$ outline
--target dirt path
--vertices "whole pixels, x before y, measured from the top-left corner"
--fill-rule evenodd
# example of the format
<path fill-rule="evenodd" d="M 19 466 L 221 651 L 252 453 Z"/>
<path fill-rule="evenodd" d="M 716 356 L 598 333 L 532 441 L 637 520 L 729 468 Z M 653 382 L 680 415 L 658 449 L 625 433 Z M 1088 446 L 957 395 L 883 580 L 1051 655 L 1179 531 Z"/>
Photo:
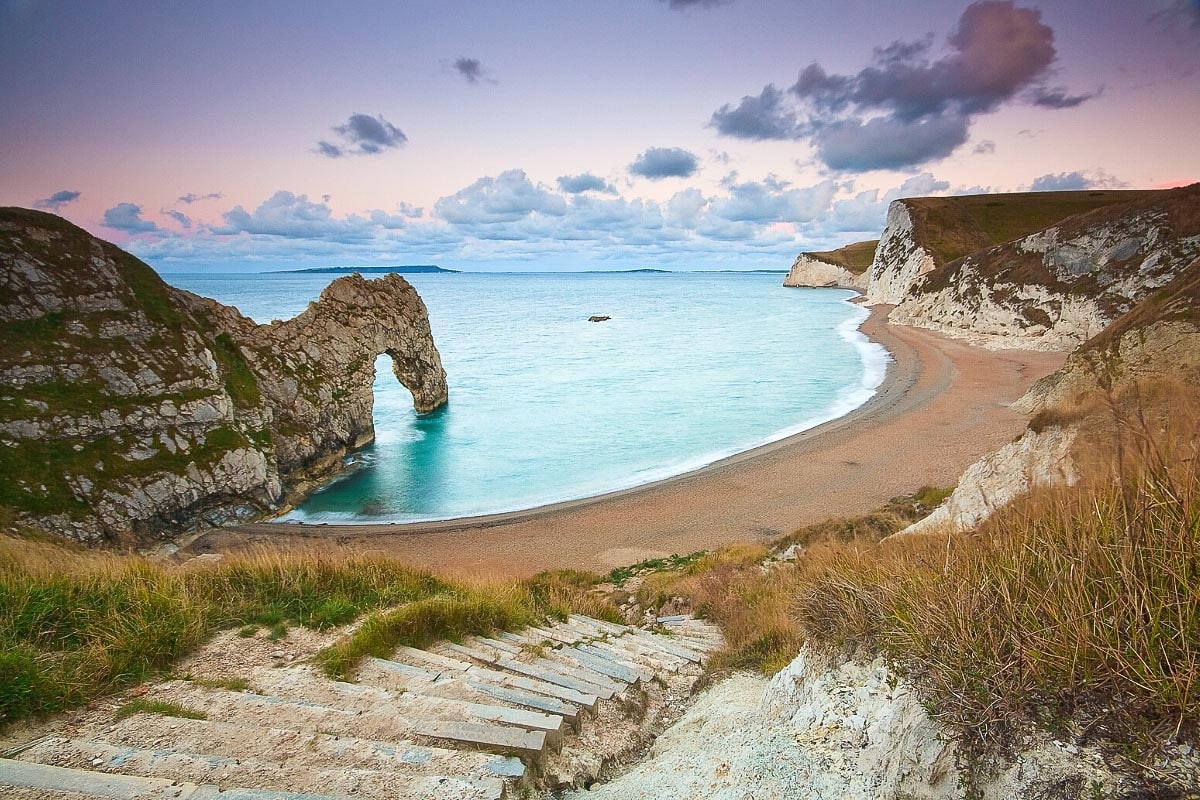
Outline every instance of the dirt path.
<path fill-rule="evenodd" d="M 852 414 L 809 431 L 726 460 L 699 471 L 635 489 L 525 512 L 429 524 L 340 526 L 270 523 L 243 526 L 204 533 L 186 545 L 181 555 L 231 551 L 254 546 L 288 549 L 331 546 L 385 552 L 442 572 L 523 576 L 548 568 L 569 567 L 602 570 L 644 559 L 778 535 L 829 517 L 863 513 L 923 485 L 952 486 L 966 466 L 1020 434 L 1026 419 L 1006 407 L 1035 381 L 1062 365 L 1063 354 L 1020 351 L 985 351 L 925 330 L 886 324 L 887 309 L 879 307 L 862 330 L 889 349 L 894 359 L 883 386 L 872 400 Z"/>

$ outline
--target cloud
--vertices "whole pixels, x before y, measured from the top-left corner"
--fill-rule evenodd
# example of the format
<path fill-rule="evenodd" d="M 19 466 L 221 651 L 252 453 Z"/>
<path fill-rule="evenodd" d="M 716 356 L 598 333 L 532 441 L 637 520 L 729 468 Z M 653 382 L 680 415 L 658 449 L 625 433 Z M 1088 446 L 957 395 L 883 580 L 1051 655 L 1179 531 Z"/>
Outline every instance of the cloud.
<path fill-rule="evenodd" d="M 105 211 L 103 217 L 103 225 L 109 228 L 132 234 L 158 232 L 162 230 L 153 222 L 142 218 L 142 207 L 138 204 L 123 202 Z"/>
<path fill-rule="evenodd" d="M 494 84 L 498 82 L 489 75 L 479 59 L 466 57 L 460 57 L 455 59 L 452 65 L 457 74 L 470 84 L 477 84 L 483 81 Z"/>
<path fill-rule="evenodd" d="M 712 200 L 710 210 L 713 215 L 727 221 L 764 223 L 779 222 L 809 222 L 825 214 L 839 188 L 836 182 L 827 180 L 810 187 L 794 189 L 788 189 L 786 184 L 769 178 L 759 182 L 732 183 L 728 186 L 729 196 Z"/>
<path fill-rule="evenodd" d="M 1170 0 L 1165 7 L 1153 12 L 1150 17 L 1152 22 L 1157 22 L 1168 33 L 1178 37 L 1181 32 L 1200 33 L 1200 0 Z"/>
<path fill-rule="evenodd" d="M 310 202 L 306 194 L 297 195 L 280 189 L 250 213 L 239 204 L 223 215 L 226 224 L 211 227 L 212 233 L 220 235 L 251 234 L 306 239 L 320 238 L 332 241 L 351 242 L 370 238 L 374 235 L 371 223 L 364 217 L 353 215 L 338 220 L 326 204 Z"/>
<path fill-rule="evenodd" d="M 796 138 L 804 135 L 795 110 L 789 104 L 784 93 L 773 84 L 768 84 L 758 96 L 744 96 L 735 107 L 727 103 L 713 113 L 710 123 L 721 134 L 749 140 L 782 140 Z"/>
<path fill-rule="evenodd" d="M 522 169 L 505 171 L 496 177 L 484 177 L 456 193 L 438 200 L 433 207 L 437 216 L 450 223 L 473 225 L 487 225 L 516 222 L 532 215 L 561 216 L 567 212 L 566 200 L 546 187 L 532 183 Z"/>
<path fill-rule="evenodd" d="M 327 157 L 336 158 L 346 155 L 377 155 L 387 150 L 401 147 L 408 141 L 407 136 L 399 129 L 381 116 L 372 116 L 360 113 L 356 113 L 351 115 L 345 124 L 336 126 L 332 129 L 341 139 L 341 144 L 336 144 L 322 139 L 317 143 L 316 152 Z"/>
<path fill-rule="evenodd" d="M 1040 10 L 1018 7 L 1010 0 L 979 0 L 966 7 L 940 53 L 935 53 L 933 35 L 913 41 L 897 41 L 874 49 L 870 64 L 852 75 L 830 74 L 818 63 L 809 64 L 786 91 L 768 83 L 758 95 L 744 96 L 736 105 L 726 104 L 713 113 L 709 124 L 721 134 L 751 140 L 808 140 L 825 166 L 838 170 L 898 169 L 943 159 L 965 144 L 973 119 L 1020 98 L 1045 109 L 1076 107 L 1095 94 L 1070 94 L 1065 88 L 1044 86 L 1056 56 L 1053 30 L 1042 22 Z"/>
<path fill-rule="evenodd" d="M 1091 189 L 1110 189 L 1127 187 L 1127 183 L 1100 169 L 1046 174 L 1035 179 L 1030 186 L 1030 191 L 1079 191 Z"/>
<path fill-rule="evenodd" d="M 177 198 L 177 201 L 189 205 L 198 202 L 217 199 L 221 199 L 225 196 L 221 193 L 211 193 L 203 194 L 189 193 Z"/>
<path fill-rule="evenodd" d="M 589 173 L 582 173 L 574 176 L 561 176 L 557 178 L 557 184 L 560 190 L 569 194 L 579 194 L 584 192 L 593 191 L 608 194 L 617 194 L 617 189 L 602 178 L 593 175 Z"/>
<path fill-rule="evenodd" d="M 858 172 L 876 169 L 897 169 L 947 157 L 967 140 L 969 119 L 953 113 L 909 121 L 894 116 L 876 117 L 864 122 L 857 118 L 850 118 L 819 129 L 813 139 L 818 156 L 825 165 L 835 170 Z"/>
<path fill-rule="evenodd" d="M 73 202 L 81 196 L 81 191 L 65 190 L 59 190 L 48 197 L 33 202 L 36 208 L 58 211 L 63 206 Z"/>
<path fill-rule="evenodd" d="M 182 227 L 186 229 L 190 229 L 192 224 L 191 219 L 180 211 L 174 210 L 163 209 L 161 213 L 165 214 L 173 219 Z"/>
<path fill-rule="evenodd" d="M 1048 88 L 1044 87 L 1037 87 L 1031 92 L 1030 101 L 1036 106 L 1052 109 L 1063 109 L 1076 107 L 1100 94 L 1101 90 L 1089 93 L 1071 95 L 1065 88 L 1061 87 Z"/>
<path fill-rule="evenodd" d="M 996 143 L 992 140 L 981 140 L 975 147 L 972 152 L 978 155 L 986 155 L 995 153 L 996 149 Z"/>
<path fill-rule="evenodd" d="M 698 166 L 698 159 L 694 154 L 681 148 L 663 148 L 651 147 L 641 154 L 627 167 L 631 174 L 655 180 L 671 177 L 689 177 L 696 173 Z"/>

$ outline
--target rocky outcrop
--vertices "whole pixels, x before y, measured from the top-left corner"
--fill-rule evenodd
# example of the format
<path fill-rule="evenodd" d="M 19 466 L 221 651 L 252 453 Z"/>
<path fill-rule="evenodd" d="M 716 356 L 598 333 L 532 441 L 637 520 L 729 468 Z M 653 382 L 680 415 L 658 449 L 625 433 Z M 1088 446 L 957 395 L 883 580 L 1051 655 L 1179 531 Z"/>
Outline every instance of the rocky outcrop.
<path fill-rule="evenodd" d="M 446 401 L 445 377 L 420 297 L 398 274 L 371 282 L 357 275 L 335 280 L 305 312 L 293 320 L 259 326 L 230 307 L 169 287 L 141 261 L 53 215 L 20 209 L 0 209 L 0 484 L 0 508 L 34 525 L 82 540 L 165 533 L 263 516 L 277 510 L 341 467 L 343 456 L 373 439 L 371 387 L 376 355 L 391 354 L 398 379 L 412 391 L 417 410 L 431 410 Z"/>
<path fill-rule="evenodd" d="M 1013 407 L 1030 414 L 1076 403 L 1090 392 L 1116 390 L 1143 380 L 1167 377 L 1186 383 L 1200 384 L 1200 261 L 1199 257 L 1157 293 L 1153 293 L 1071 354 L 1063 368 L 1037 382 Z"/>
<path fill-rule="evenodd" d="M 949 530 L 960 531 L 972 529 L 997 510 L 1037 486 L 1073 485 L 1079 477 L 1071 451 L 1077 434 L 1075 427 L 1052 426 L 1040 431 L 1028 430 L 1019 439 L 984 457 L 967 468 L 951 496 L 930 514 L 899 532 L 896 536 Z"/>
<path fill-rule="evenodd" d="M 866 278 L 865 273 L 857 275 L 844 267 L 821 260 L 803 252 L 796 259 L 784 280 L 784 287 L 824 287 L 851 288 L 861 291 L 866 288 Z"/>
<path fill-rule="evenodd" d="M 881 279 L 870 286 L 867 295 L 879 302 L 899 302 L 891 321 L 936 330 L 989 347 L 1069 351 L 1092 337 L 1144 297 L 1166 285 L 1200 254 L 1200 184 L 1180 189 L 1142 194 L 1131 202 L 1116 204 L 1064 219 L 1054 226 L 984 249 L 930 269 L 904 289 L 914 261 L 920 261 L 920 271 L 927 268 L 931 258 L 901 220 L 891 241 L 910 248 L 906 261 L 883 274 L 895 279 L 891 284 Z"/>
<path fill-rule="evenodd" d="M 802 253 L 797 257 L 784 281 L 784 287 L 827 287 L 846 288 L 864 291 L 867 284 L 867 272 L 879 244 L 879 240 L 870 240 L 847 245 L 832 251 Z"/>

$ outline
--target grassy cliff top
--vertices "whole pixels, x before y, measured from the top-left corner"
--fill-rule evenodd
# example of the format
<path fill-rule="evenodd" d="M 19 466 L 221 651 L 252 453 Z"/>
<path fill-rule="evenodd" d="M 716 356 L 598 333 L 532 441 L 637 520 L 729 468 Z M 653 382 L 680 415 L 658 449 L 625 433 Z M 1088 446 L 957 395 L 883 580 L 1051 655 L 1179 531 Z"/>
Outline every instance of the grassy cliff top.
<path fill-rule="evenodd" d="M 910 198 L 902 201 L 912 210 L 917 227 L 919 241 L 932 253 L 937 264 L 942 265 L 990 246 L 1018 239 L 1052 226 L 1065 219 L 1116 204 L 1125 204 L 1161 193 L 1153 190 L 1095 190 L 1064 192 L 1033 192 L 940 197 Z"/>
<path fill-rule="evenodd" d="M 876 239 L 849 244 L 835 250 L 804 253 L 804 255 L 816 260 L 842 267 L 854 274 L 861 274 L 869 268 L 873 260 L 879 241 Z"/>

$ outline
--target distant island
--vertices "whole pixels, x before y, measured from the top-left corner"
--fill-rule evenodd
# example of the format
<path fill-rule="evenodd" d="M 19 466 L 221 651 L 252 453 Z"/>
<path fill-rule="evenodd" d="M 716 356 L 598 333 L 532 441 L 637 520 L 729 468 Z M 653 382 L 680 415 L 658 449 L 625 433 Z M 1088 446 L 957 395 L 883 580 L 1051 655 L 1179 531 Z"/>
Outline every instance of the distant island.
<path fill-rule="evenodd" d="M 267 274 L 294 273 L 325 273 L 348 274 L 352 273 L 371 274 L 402 273 L 457 273 L 461 271 L 442 268 L 434 265 L 410 265 L 408 266 L 355 267 L 323 267 L 293 270 L 279 270 L 271 271 Z"/>

